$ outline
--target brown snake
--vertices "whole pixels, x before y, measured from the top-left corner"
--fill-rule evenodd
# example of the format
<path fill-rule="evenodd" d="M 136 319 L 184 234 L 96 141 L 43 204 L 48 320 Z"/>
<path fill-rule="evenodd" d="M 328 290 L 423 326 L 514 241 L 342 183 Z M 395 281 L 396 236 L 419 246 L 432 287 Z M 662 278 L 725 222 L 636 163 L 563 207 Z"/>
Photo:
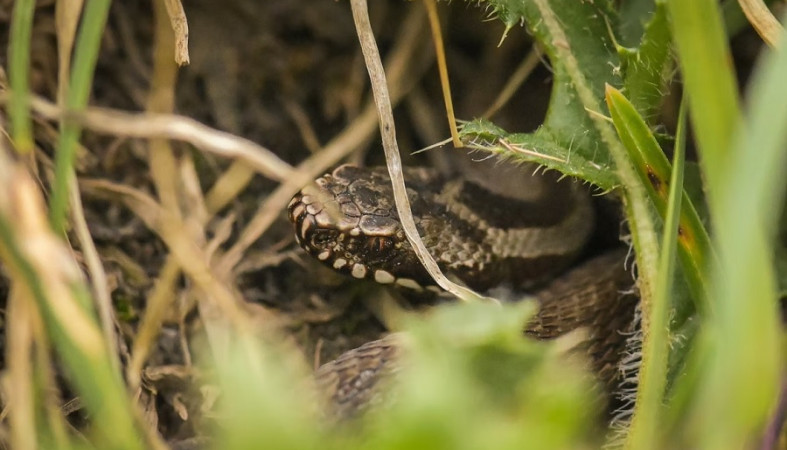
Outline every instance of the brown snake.
<path fill-rule="evenodd" d="M 617 364 L 624 340 L 621 333 L 631 324 L 636 297 L 622 294 L 633 285 L 631 276 L 623 267 L 624 252 L 617 249 L 589 259 L 567 272 L 593 233 L 594 214 L 588 192 L 575 182 L 557 180 L 556 175 L 522 176 L 522 171 L 516 172 L 527 184 L 517 181 L 510 185 L 501 178 L 478 175 L 443 180 L 434 170 L 415 168 L 405 170 L 408 192 L 417 226 L 425 244 L 444 272 L 474 289 L 482 291 L 501 284 L 530 291 L 540 304 L 539 311 L 526 328 L 525 333 L 539 339 L 550 339 L 580 327 L 588 329 L 587 339 L 582 345 L 592 361 L 594 372 L 610 389 L 617 382 Z M 384 168 L 361 168 L 345 165 L 322 177 L 296 195 L 288 208 L 298 243 L 320 261 L 336 270 L 355 277 L 416 290 L 435 289 L 429 276 L 418 261 L 399 224 L 387 173 Z M 372 404 L 380 395 L 377 388 L 379 380 L 396 369 L 400 350 L 395 337 L 387 337 L 361 346 L 320 367 L 316 373 L 317 383 L 330 399 L 335 413 L 341 417 L 350 416 Z"/>

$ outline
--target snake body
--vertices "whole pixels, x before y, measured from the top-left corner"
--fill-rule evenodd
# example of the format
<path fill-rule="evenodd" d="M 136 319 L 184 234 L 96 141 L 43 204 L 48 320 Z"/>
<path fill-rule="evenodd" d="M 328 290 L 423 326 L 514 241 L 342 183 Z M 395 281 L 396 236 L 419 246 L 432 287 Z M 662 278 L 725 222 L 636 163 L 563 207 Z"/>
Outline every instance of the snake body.
<path fill-rule="evenodd" d="M 611 389 L 617 382 L 617 363 L 624 342 L 623 333 L 631 323 L 636 297 L 622 294 L 632 286 L 631 275 L 623 269 L 624 252 L 617 250 L 597 256 L 567 271 L 593 232 L 594 214 L 589 195 L 579 184 L 542 174 L 526 188 L 507 189 L 499 182 L 470 177 L 445 179 L 431 169 L 411 168 L 405 170 L 405 178 L 416 224 L 425 244 L 444 272 L 477 290 L 485 290 L 501 284 L 530 291 L 540 304 L 539 312 L 526 327 L 525 333 L 540 339 L 553 338 L 580 327 L 588 328 L 587 340 L 581 345 L 592 361 L 595 374 Z M 328 266 L 359 279 L 368 279 L 416 290 L 435 289 L 428 274 L 417 259 L 399 223 L 386 168 L 363 168 L 345 165 L 318 179 L 295 196 L 288 207 L 289 216 L 296 229 L 296 240 L 309 253 Z M 316 374 L 318 384 L 330 400 L 335 414 L 341 417 L 350 416 L 381 400 L 380 381 L 399 368 L 400 345 L 395 335 L 365 344 L 320 367 Z"/>
<path fill-rule="evenodd" d="M 550 193 L 528 199 L 511 199 L 464 178 L 443 179 L 436 171 L 424 168 L 407 168 L 405 174 L 414 219 L 425 244 L 444 272 L 454 276 L 472 288 L 480 291 L 507 282 L 519 288 L 530 288 L 552 278 L 566 268 L 578 254 L 593 231 L 593 210 L 587 193 L 575 183 L 567 181 L 558 183 L 548 177 Z M 384 167 L 366 168 L 343 165 L 306 187 L 294 197 L 288 208 L 290 220 L 295 224 L 297 241 L 304 249 L 326 265 L 357 278 L 398 285 L 414 289 L 422 289 L 434 283 L 419 262 L 400 225 L 387 172 Z"/>

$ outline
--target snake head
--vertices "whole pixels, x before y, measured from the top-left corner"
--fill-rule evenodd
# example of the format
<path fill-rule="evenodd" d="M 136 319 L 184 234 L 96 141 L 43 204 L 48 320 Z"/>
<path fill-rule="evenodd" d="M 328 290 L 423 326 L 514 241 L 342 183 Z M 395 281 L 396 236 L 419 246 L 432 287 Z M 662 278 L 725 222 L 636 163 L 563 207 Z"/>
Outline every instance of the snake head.
<path fill-rule="evenodd" d="M 393 197 L 386 174 L 376 169 L 365 169 L 350 165 L 343 165 L 306 186 L 294 196 L 288 207 L 288 217 L 295 227 L 296 239 L 300 246 L 322 263 L 338 271 L 360 279 L 368 279 L 385 284 L 396 284 L 419 291 L 432 280 L 416 259 L 399 221 L 393 202 Z"/>
<path fill-rule="evenodd" d="M 493 176 L 486 180 L 460 178 L 444 179 L 434 171 L 421 168 L 406 168 L 404 172 L 412 214 L 425 246 L 443 271 L 474 289 L 482 291 L 504 283 L 528 289 L 543 283 L 570 265 L 580 252 L 593 231 L 594 215 L 589 193 L 578 184 L 567 182 L 558 183 L 555 177 L 540 176 L 531 185 L 509 187 Z M 304 188 L 294 197 L 289 206 L 289 216 L 296 228 L 296 239 L 304 249 L 325 265 L 356 278 L 419 289 L 435 284 L 419 261 L 405 234 L 396 211 L 391 183 L 386 167 L 366 168 L 343 165 Z"/>

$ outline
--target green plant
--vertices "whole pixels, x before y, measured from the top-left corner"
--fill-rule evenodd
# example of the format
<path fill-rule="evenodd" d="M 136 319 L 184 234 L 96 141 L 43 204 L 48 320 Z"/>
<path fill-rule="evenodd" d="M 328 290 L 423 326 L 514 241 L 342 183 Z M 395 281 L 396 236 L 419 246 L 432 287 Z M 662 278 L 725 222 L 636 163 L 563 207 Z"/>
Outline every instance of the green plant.
<path fill-rule="evenodd" d="M 755 446 L 772 418 L 784 370 L 785 336 L 780 324 L 778 297 L 787 287 L 787 251 L 775 236 L 785 231 L 784 211 L 787 174 L 787 52 L 787 38 L 782 37 L 781 51 L 765 51 L 741 106 L 729 55 L 729 29 L 744 23 L 729 1 L 722 7 L 712 0 L 632 0 L 627 2 L 560 0 L 473 1 L 503 23 L 509 36 L 522 22 L 547 56 L 554 76 L 549 110 L 543 125 L 533 133 L 508 132 L 488 120 L 477 119 L 463 125 L 460 136 L 470 147 L 513 160 L 535 162 L 621 195 L 638 262 L 643 328 L 641 383 L 632 422 L 624 424 L 623 444 L 630 448 L 738 448 Z M 229 289 L 219 289 L 197 269 L 185 273 L 222 306 L 223 316 L 205 326 L 228 344 L 229 354 L 204 349 L 204 367 L 223 391 L 213 433 L 222 448 L 248 448 L 264 442 L 271 448 L 575 448 L 600 446 L 604 439 L 596 412 L 601 401 L 578 359 L 565 356 L 575 335 L 548 344 L 521 337 L 521 328 L 533 310 L 529 302 L 504 307 L 475 304 L 439 307 L 431 318 L 408 323 L 411 360 L 398 379 L 400 399 L 392 408 L 373 412 L 357 422 L 328 426 L 318 412 L 303 364 L 274 336 L 266 346 L 228 304 L 234 299 Z M 31 363 L 12 344 L 8 360 L 24 362 L 11 369 L 11 383 L 20 389 L 12 415 L 14 443 L 63 448 L 135 448 L 163 446 L 141 420 L 99 324 L 86 283 L 63 240 L 80 125 L 65 118 L 61 123 L 48 211 L 24 164 L 2 152 L 0 163 L 0 256 L 12 280 L 14 308 L 31 307 L 24 317 L 43 317 L 43 332 L 36 339 L 43 356 L 51 345 L 90 415 L 94 433 L 82 441 L 71 436 L 47 390 L 54 376 L 44 356 Z M 7 107 L 13 141 L 21 154 L 29 151 L 32 145 L 28 70 L 34 2 L 19 0 L 15 9 L 9 64 L 11 96 Z M 86 5 L 64 106 L 73 114 L 86 107 L 109 1 L 90 0 Z M 685 131 L 678 132 L 672 168 L 656 134 L 662 98 L 681 78 L 685 85 L 684 112 L 694 129 L 701 176 L 683 162 Z M 701 184 L 711 212 L 703 213 L 696 197 L 683 193 L 685 184 Z M 33 333 L 14 323 L 14 337 Z"/>

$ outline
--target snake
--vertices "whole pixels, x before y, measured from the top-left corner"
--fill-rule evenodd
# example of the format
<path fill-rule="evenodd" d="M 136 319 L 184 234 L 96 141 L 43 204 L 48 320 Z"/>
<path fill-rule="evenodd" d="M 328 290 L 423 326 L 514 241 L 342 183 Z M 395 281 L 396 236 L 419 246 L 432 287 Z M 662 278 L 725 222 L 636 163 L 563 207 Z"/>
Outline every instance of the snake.
<path fill-rule="evenodd" d="M 518 177 L 513 184 L 496 175 L 500 168 L 446 177 L 433 168 L 408 167 L 403 170 L 412 213 L 425 246 L 446 275 L 481 293 L 500 286 L 532 294 L 540 306 L 523 332 L 537 339 L 552 339 L 583 326 L 589 331 L 581 349 L 589 356 L 595 375 L 611 391 L 620 377 L 617 366 L 633 316 L 637 298 L 632 292 L 632 275 L 624 268 L 625 250 L 619 248 L 588 256 L 583 251 L 593 236 L 596 214 L 588 187 L 552 172 Z M 295 239 L 303 249 L 321 263 L 352 278 L 370 280 L 413 292 L 436 292 L 440 291 L 417 257 L 402 228 L 394 202 L 390 179 L 386 167 L 361 167 L 345 164 L 315 180 L 295 195 L 288 206 L 288 216 L 295 229 Z M 383 381 L 398 370 L 403 350 L 397 333 L 349 351 L 316 369 L 315 379 L 336 417 L 353 417 L 383 399 Z M 515 175 L 524 172 L 514 167 Z"/>

